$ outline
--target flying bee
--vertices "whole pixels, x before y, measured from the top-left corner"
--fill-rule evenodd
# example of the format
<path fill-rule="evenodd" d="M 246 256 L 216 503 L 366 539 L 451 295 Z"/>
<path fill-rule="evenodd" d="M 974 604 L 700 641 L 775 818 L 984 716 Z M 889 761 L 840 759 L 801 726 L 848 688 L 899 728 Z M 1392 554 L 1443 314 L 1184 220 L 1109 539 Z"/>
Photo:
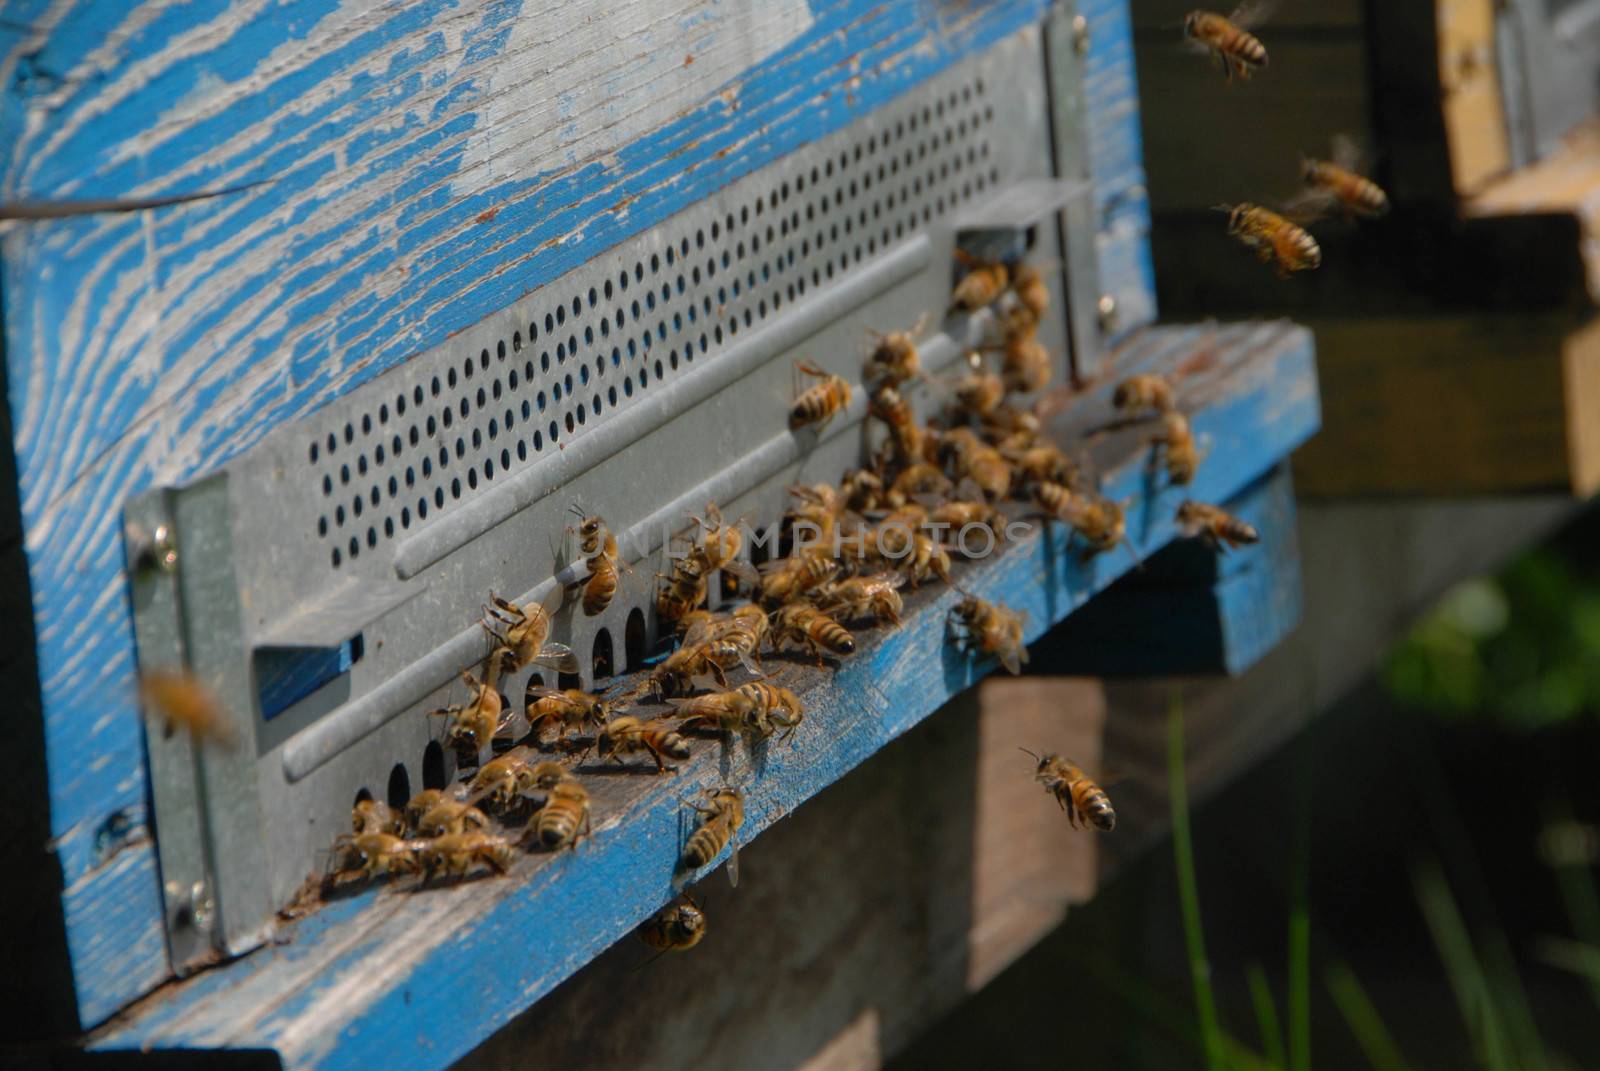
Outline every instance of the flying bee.
<path fill-rule="evenodd" d="M 807 548 L 808 552 L 766 562 L 760 567 L 762 584 L 761 593 L 763 599 L 769 603 L 782 604 L 803 596 L 807 592 L 833 577 L 840 569 L 839 563 L 826 553 L 826 548 L 819 545 Z"/>
<path fill-rule="evenodd" d="M 590 833 L 590 805 L 588 793 L 575 779 L 563 779 L 549 788 L 545 804 L 530 825 L 530 832 L 539 845 L 548 851 L 556 851 L 568 846 L 576 847 L 577 840 Z"/>
<path fill-rule="evenodd" d="M 957 282 L 954 288 L 949 308 L 950 313 L 975 311 L 991 305 L 1006 289 L 1010 276 L 1009 268 L 1002 262 L 982 260 L 957 249 L 955 253 L 956 259 L 969 269 Z"/>
<path fill-rule="evenodd" d="M 535 770 L 545 765 L 536 751 L 525 745 L 519 745 L 484 764 L 476 773 L 469 785 L 468 801 L 475 803 L 486 798 L 496 807 L 503 810 L 513 807 L 536 787 Z"/>
<path fill-rule="evenodd" d="M 574 732 L 581 734 L 586 726 L 604 727 L 611 705 L 598 696 L 579 689 L 554 690 L 538 685 L 530 685 L 525 692 L 528 700 L 527 713 L 530 735 L 536 742 L 541 740 L 544 731 L 551 723 L 558 727 L 558 742 Z"/>
<path fill-rule="evenodd" d="M 1214 550 L 1220 552 L 1259 542 L 1259 533 L 1253 526 L 1216 506 L 1186 499 L 1177 509 L 1177 523 L 1187 537 L 1201 539 Z"/>
<path fill-rule="evenodd" d="M 238 741 L 238 731 L 211 688 L 188 670 L 148 670 L 139 676 L 139 695 L 149 714 L 162 718 L 164 738 L 170 738 L 179 727 L 197 741 L 208 741 L 224 747 L 231 747 Z"/>
<path fill-rule="evenodd" d="M 1115 813 L 1104 791 L 1084 774 L 1076 764 L 1055 754 L 1047 754 L 1041 757 L 1025 749 L 1020 749 L 1037 761 L 1035 779 L 1053 795 L 1062 809 L 1066 811 L 1072 826 L 1077 829 L 1080 823 L 1099 832 L 1108 833 L 1114 829 L 1116 818 Z"/>
<path fill-rule="evenodd" d="M 811 654 L 820 660 L 822 651 L 843 655 L 853 654 L 857 646 L 850 632 L 816 607 L 806 602 L 792 602 L 776 610 L 773 631 L 775 643 L 790 640 L 804 645 Z"/>
<path fill-rule="evenodd" d="M 852 395 L 850 384 L 841 377 L 830 373 L 808 362 L 802 362 L 796 365 L 797 372 L 818 379 L 818 382 L 798 393 L 790 413 L 790 426 L 795 429 L 818 424 L 818 431 L 849 405 Z"/>
<path fill-rule="evenodd" d="M 354 834 L 379 833 L 398 835 L 404 833 L 404 817 L 384 802 L 365 797 L 358 800 L 352 811 L 352 826 Z"/>
<path fill-rule="evenodd" d="M 578 673 L 577 657 L 566 645 L 548 642 L 551 629 L 551 617 L 559 608 L 563 593 L 557 585 L 542 603 L 517 606 L 490 593 L 491 603 L 483 608 L 482 626 L 498 646 L 501 673 L 509 674 L 531 666 L 542 666 L 566 673 Z"/>
<path fill-rule="evenodd" d="M 513 859 L 513 845 L 504 837 L 479 830 L 467 832 L 447 833 L 429 842 L 423 852 L 428 876 L 440 871 L 459 880 L 465 877 L 474 866 L 484 866 L 499 875 L 507 874 Z"/>
<path fill-rule="evenodd" d="M 1217 210 L 1228 213 L 1228 234 L 1255 251 L 1262 263 L 1273 264 L 1279 278 L 1286 278 L 1293 272 L 1319 268 L 1322 257 L 1320 247 L 1314 238 L 1303 228 L 1269 209 L 1246 202 L 1235 205 L 1218 205 Z"/>
<path fill-rule="evenodd" d="M 917 423 L 911 407 L 896 388 L 886 384 L 874 393 L 869 404 L 869 415 L 883 422 L 889 429 L 888 443 L 893 461 L 896 465 L 906 465 L 923 459 L 927 437 L 922 426 Z"/>
<path fill-rule="evenodd" d="M 456 835 L 488 831 L 490 824 L 487 815 L 477 807 L 465 801 L 442 795 L 435 803 L 417 818 L 414 827 L 419 834 L 430 837 Z"/>
<path fill-rule="evenodd" d="M 1260 3 L 1244 3 L 1228 17 L 1204 10 L 1191 11 L 1184 20 L 1184 33 L 1195 49 L 1209 52 L 1224 69 L 1229 82 L 1236 76 L 1246 81 L 1253 72 L 1265 67 L 1268 62 L 1267 49 L 1248 29 L 1261 21 L 1267 5 Z"/>
<path fill-rule="evenodd" d="M 642 720 L 631 716 L 623 716 L 610 721 L 599 735 L 596 742 L 596 750 L 599 755 L 609 757 L 620 764 L 625 756 L 641 753 L 647 754 L 656 764 L 658 774 L 673 770 L 664 760 L 670 758 L 681 761 L 689 759 L 691 752 L 690 745 L 669 719 Z"/>
<path fill-rule="evenodd" d="M 877 341 L 865 364 L 863 377 L 866 382 L 876 382 L 892 387 L 921 376 L 921 364 L 914 337 L 921 332 L 925 322 L 925 316 L 909 331 L 897 331 L 884 334 L 872 333 Z"/>
<path fill-rule="evenodd" d="M 481 682 L 468 671 L 463 670 L 460 675 L 470 691 L 469 701 L 428 712 L 430 716 L 446 717 L 446 740 L 453 745 L 467 747 L 480 752 L 496 737 L 505 733 L 509 728 L 512 715 L 507 709 L 495 683 L 499 663 L 491 659 L 485 681 Z"/>
<path fill-rule="evenodd" d="M 1176 485 L 1186 485 L 1193 481 L 1200 462 L 1200 453 L 1188 420 L 1182 413 L 1174 410 L 1163 414 L 1162 430 L 1152 437 L 1152 442 L 1162 451 L 1169 480 Z"/>
<path fill-rule="evenodd" d="M 1011 288 L 1024 312 L 1035 323 L 1042 320 L 1048 310 L 1051 298 L 1049 288 L 1037 267 L 1028 263 L 1020 263 L 1014 267 L 1011 282 Z"/>
<path fill-rule="evenodd" d="M 1023 641 L 1024 615 L 970 595 L 952 610 L 952 631 L 963 649 L 997 658 L 1005 669 L 1014 675 L 1020 674 L 1022 665 L 1028 661 L 1028 653 Z"/>
<path fill-rule="evenodd" d="M 819 591 L 819 605 L 826 610 L 837 612 L 842 619 L 848 621 L 872 620 L 885 622 L 896 628 L 900 627 L 903 601 L 898 589 L 904 585 L 906 579 L 898 573 L 887 572 L 835 581 Z"/>
<path fill-rule="evenodd" d="M 1112 401 L 1114 408 L 1130 416 L 1142 414 L 1146 411 L 1160 413 L 1173 410 L 1176 404 L 1171 380 L 1165 376 L 1149 373 L 1141 373 L 1132 376 L 1120 383 L 1114 390 Z"/>
<path fill-rule="evenodd" d="M 699 906 L 686 894 L 671 903 L 640 925 L 636 932 L 639 938 L 657 954 L 640 966 L 646 966 L 668 952 L 681 952 L 693 947 L 703 938 L 706 930 L 706 918 Z"/>
<path fill-rule="evenodd" d="M 742 827 L 744 820 L 743 795 L 735 789 L 725 787 L 706 791 L 708 805 L 693 804 L 694 809 L 703 816 L 701 823 L 687 841 L 679 864 L 685 870 L 697 870 L 709 864 L 723 850 Z M 727 868 L 730 883 L 737 887 L 738 879 L 738 852 L 736 847 L 729 857 Z"/>
<path fill-rule="evenodd" d="M 1002 355 L 1001 379 L 1007 391 L 1019 393 L 1033 393 L 1044 389 L 1051 381 L 1053 370 L 1049 350 L 1037 339 L 1037 322 L 1025 315 L 1013 315 L 1007 319 L 1002 343 L 999 348 Z"/>
<path fill-rule="evenodd" d="M 792 690 L 773 684 L 766 680 L 760 680 L 741 685 L 737 691 L 749 699 L 754 705 L 748 717 L 751 723 L 763 737 L 771 735 L 774 726 L 784 729 L 784 739 L 792 734 L 804 718 L 802 703 Z"/>
<path fill-rule="evenodd" d="M 336 857 L 356 861 L 356 868 L 341 867 L 339 873 L 343 875 L 357 869 L 369 880 L 384 875 L 417 874 L 422 868 L 421 853 L 427 842 L 410 840 L 388 833 L 341 834 L 334 842 Z"/>
<path fill-rule="evenodd" d="M 1332 160 L 1301 157 L 1301 176 L 1305 189 L 1290 202 L 1292 208 L 1318 213 L 1337 206 L 1342 208 L 1347 217 L 1377 218 L 1387 214 L 1389 207 L 1388 195 L 1378 184 L 1356 171 L 1360 155 L 1354 143 L 1343 135 L 1334 138 Z"/>
<path fill-rule="evenodd" d="M 580 550 L 589 573 L 588 578 L 577 582 L 583 587 L 582 606 L 585 616 L 595 616 L 603 612 L 610 603 L 618 588 L 620 559 L 617 541 L 601 517 L 594 515 L 585 516 L 574 507 L 573 512 L 580 517 L 577 529 Z"/>

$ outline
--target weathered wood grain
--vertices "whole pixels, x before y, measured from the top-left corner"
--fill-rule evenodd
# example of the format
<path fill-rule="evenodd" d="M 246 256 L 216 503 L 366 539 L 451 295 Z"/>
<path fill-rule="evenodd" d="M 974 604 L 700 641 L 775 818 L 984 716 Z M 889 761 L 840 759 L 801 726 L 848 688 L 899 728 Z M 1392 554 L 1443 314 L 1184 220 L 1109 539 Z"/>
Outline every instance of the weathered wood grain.
<path fill-rule="evenodd" d="M 161 922 L 155 881 L 140 891 L 98 869 L 88 848 L 116 816 L 141 815 L 145 792 L 119 523 L 120 505 L 139 490 L 208 472 L 282 422 L 308 412 L 732 180 L 839 126 L 1042 15 L 1038 0 L 951 9 L 842 0 L 826 4 L 621 3 L 599 14 L 584 6 L 509 2 L 393 4 L 107 4 L 8 5 L 6 17 L 37 29 L 3 38 L 7 90 L 0 103 L 6 153 L 0 189 L 8 199 L 161 195 L 261 179 L 268 183 L 236 196 L 132 216 L 55 221 L 13 228 L 2 244 L 7 359 L 44 703 L 52 830 L 62 847 L 74 959 L 90 965 L 102 945 L 155 950 Z M 77 974 L 81 1018 L 96 1022 L 167 973 L 162 956 Z M 154 875 L 146 830 L 117 865 Z"/>
<path fill-rule="evenodd" d="M 1584 498 L 1600 486 L 1600 438 L 1595 415 L 1600 406 L 1600 321 L 1563 316 L 1471 316 L 1383 317 L 1316 321 L 1326 420 L 1322 434 L 1299 453 L 1295 467 L 1301 492 L 1310 496 L 1369 494 L 1474 494 L 1563 489 Z"/>
<path fill-rule="evenodd" d="M 379 1059 L 420 1067 L 444 1065 L 603 950 L 669 896 L 687 798 L 708 783 L 731 780 L 747 792 L 747 836 L 754 837 L 978 680 L 989 668 L 946 643 L 946 615 L 960 593 L 925 589 L 912 598 L 905 627 L 888 635 L 864 637 L 861 651 L 832 674 L 803 666 L 788 676 L 807 704 L 808 718 L 789 745 L 723 754 L 704 747 L 676 778 L 593 777 L 596 835 L 582 852 L 557 859 L 519 859 L 512 878 L 411 895 L 393 888 L 336 902 L 297 924 L 288 942 L 171 987 L 106 1028 L 93 1042 L 101 1050 L 143 1045 L 262 1046 L 276 1049 L 290 1066 L 357 1066 Z M 1213 450 L 1189 494 L 1226 499 L 1263 474 L 1317 425 L 1316 388 L 1307 333 L 1280 324 L 1238 328 L 1154 329 L 1135 339 L 1128 367 L 1173 368 L 1206 346 L 1216 363 L 1184 380 L 1184 403 Z M 1084 563 L 1057 526 L 1022 537 L 1002 554 L 961 572 L 962 587 L 1027 612 L 1031 640 L 1131 567 L 1131 555 L 1111 552 Z M 1104 437 L 1094 448 L 1107 494 L 1139 503 L 1151 495 L 1140 434 L 1133 430 Z M 1064 412 L 1057 430 L 1074 436 L 1104 422 L 1111 383 L 1104 383 Z M 1130 534 L 1144 553 L 1171 541 L 1173 524 L 1159 520 Z M 848 881 L 848 868 L 836 868 L 829 880 Z M 827 970 L 846 969 L 837 958 L 823 958 Z M 1163 502 L 1177 489 L 1156 488 Z M 429 1009 L 420 1021 L 412 1007 Z"/>

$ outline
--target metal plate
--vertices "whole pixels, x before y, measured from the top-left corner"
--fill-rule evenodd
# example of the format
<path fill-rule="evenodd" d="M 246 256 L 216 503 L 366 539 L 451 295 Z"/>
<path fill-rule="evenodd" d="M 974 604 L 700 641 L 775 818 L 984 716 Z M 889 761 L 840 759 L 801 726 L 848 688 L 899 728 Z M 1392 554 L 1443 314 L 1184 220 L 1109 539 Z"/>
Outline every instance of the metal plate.
<path fill-rule="evenodd" d="M 977 208 L 989 226 L 1004 212 L 1006 188 L 1051 176 L 1084 147 L 1052 146 L 1041 33 L 1032 28 L 927 82 L 886 107 L 611 250 L 453 339 L 272 435 L 226 468 L 222 539 L 183 529 L 180 539 L 231 548 L 227 561 L 207 561 L 213 584 L 237 590 L 205 622 L 215 636 L 191 650 L 196 670 L 220 683 L 234 709 L 252 715 L 246 758 L 229 760 L 229 781 L 204 768 L 209 838 L 235 847 L 215 853 L 221 945 L 235 951 L 253 942 L 266 915 L 291 895 L 347 820 L 358 791 L 397 801 L 454 775 L 453 760 L 435 741 L 441 723 L 423 714 L 463 696 L 455 674 L 482 662 L 489 645 L 474 623 L 490 590 L 523 602 L 548 590 L 572 558 L 563 533 L 573 506 L 605 516 L 634 566 L 609 609 L 593 619 L 563 608 L 553 634 L 581 654 L 585 687 L 638 663 L 654 642 L 653 591 L 663 545 L 709 497 L 758 524 L 777 520 L 790 482 L 833 479 L 861 456 L 863 395 L 821 435 L 786 430 L 798 357 L 857 382 L 872 330 L 905 329 L 947 303 L 956 223 Z M 347 631 L 360 636 L 359 661 L 271 719 L 262 718 L 250 667 L 253 650 L 288 642 L 329 645 Z M 954 362 L 983 329 L 983 316 L 928 327 L 923 363 L 936 371 Z M 1054 227 L 1032 227 L 1039 264 L 1063 263 Z M 1058 315 L 1041 332 L 1064 378 L 1066 338 Z M 527 672 L 500 682 L 520 710 Z M 1056 194 L 1033 183 L 1034 201 L 1057 208 Z M 1056 277 L 1056 309 L 1067 304 Z"/>

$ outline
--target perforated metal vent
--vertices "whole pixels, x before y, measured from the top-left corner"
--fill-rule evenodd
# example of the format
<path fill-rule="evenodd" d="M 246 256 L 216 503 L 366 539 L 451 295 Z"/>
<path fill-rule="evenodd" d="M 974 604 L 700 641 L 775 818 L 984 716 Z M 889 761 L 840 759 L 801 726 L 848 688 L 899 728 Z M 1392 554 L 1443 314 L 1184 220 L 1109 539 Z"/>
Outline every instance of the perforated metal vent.
<path fill-rule="evenodd" d="M 315 419 L 304 450 L 322 500 L 313 523 L 332 567 L 340 568 L 592 427 L 737 339 L 740 333 L 957 209 L 1001 180 L 988 137 L 995 113 L 982 78 L 971 78 L 933 100 L 922 97 L 889 108 L 873 127 L 822 161 L 810 156 L 779 168 L 760 190 L 684 228 L 641 237 L 611 256 L 621 264 L 583 289 L 539 294 L 509 334 L 467 356 L 438 354 L 413 361 L 395 392 L 362 411 L 331 422 Z"/>

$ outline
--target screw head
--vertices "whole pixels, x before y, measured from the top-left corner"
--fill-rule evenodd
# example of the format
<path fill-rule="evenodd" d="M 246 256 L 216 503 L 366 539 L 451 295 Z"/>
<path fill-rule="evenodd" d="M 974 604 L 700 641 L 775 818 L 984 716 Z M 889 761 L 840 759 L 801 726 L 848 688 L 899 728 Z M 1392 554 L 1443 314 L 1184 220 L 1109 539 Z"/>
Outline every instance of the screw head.
<path fill-rule="evenodd" d="M 1108 334 L 1113 332 L 1117 329 L 1119 322 L 1119 312 L 1117 302 L 1114 296 L 1109 293 L 1101 296 L 1097 304 L 1098 319 L 1101 332 Z"/>
<path fill-rule="evenodd" d="M 1086 16 L 1080 13 L 1074 15 L 1072 21 L 1072 31 L 1074 48 L 1077 54 L 1081 56 L 1087 54 L 1091 43 L 1089 22 Z"/>

